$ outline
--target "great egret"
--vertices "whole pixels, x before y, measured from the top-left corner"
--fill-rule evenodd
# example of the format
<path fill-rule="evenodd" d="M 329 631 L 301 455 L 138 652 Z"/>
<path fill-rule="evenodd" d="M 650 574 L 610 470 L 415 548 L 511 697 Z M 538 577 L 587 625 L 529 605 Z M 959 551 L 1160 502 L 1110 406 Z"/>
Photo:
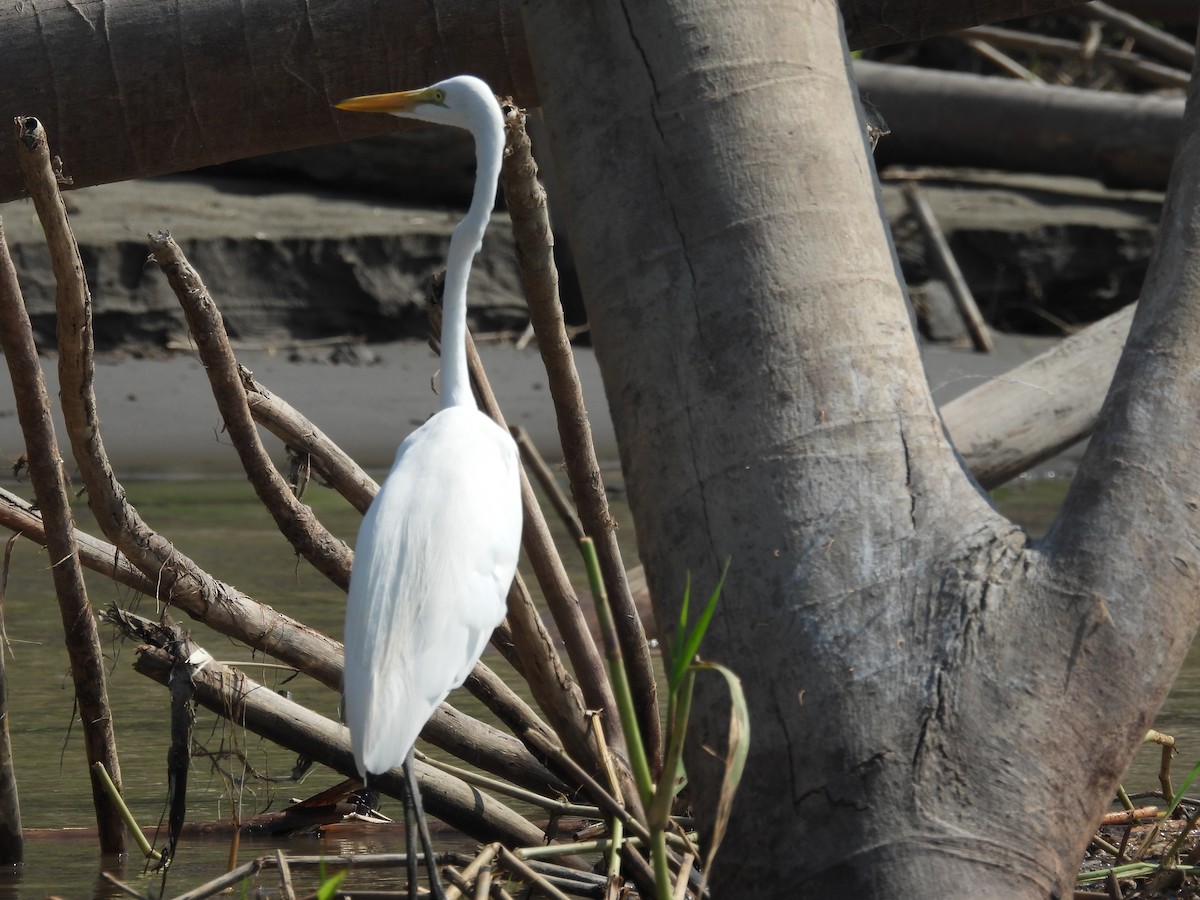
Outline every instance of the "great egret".
<path fill-rule="evenodd" d="M 474 136 L 477 160 L 476 183 L 468 213 L 454 230 L 449 247 L 444 287 L 441 338 L 441 409 L 400 444 L 390 472 L 364 518 L 358 534 L 345 622 L 344 707 L 357 767 L 363 778 L 404 764 L 414 805 L 420 802 L 411 770 L 411 753 L 416 737 L 438 704 L 467 677 L 506 611 L 505 599 L 517 566 L 522 525 L 518 451 L 509 434 L 477 409 L 470 387 L 465 346 L 468 275 L 493 208 L 504 140 L 499 103 L 483 80 L 459 75 L 420 90 L 355 97 L 336 104 L 338 109 L 382 113 L 466 128 Z"/>

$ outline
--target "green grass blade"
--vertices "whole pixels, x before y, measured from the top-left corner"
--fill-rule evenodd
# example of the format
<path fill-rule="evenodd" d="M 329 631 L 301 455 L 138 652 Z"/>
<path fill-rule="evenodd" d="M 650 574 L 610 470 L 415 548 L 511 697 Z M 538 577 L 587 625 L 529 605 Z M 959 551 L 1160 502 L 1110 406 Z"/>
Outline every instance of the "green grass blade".
<path fill-rule="evenodd" d="M 344 870 L 333 875 L 322 882 L 315 895 L 318 900 L 331 900 L 337 893 L 340 885 L 348 873 Z"/>
<path fill-rule="evenodd" d="M 672 691 L 679 685 L 687 669 L 693 662 L 709 626 L 725 582 L 730 563 L 727 559 L 717 584 L 695 625 L 688 631 L 686 621 L 681 619 L 677 640 L 686 632 L 686 637 L 672 662 L 672 669 L 670 679 L 670 687 Z M 686 609 L 687 592 L 685 590 L 685 602 L 684 609 Z"/>
<path fill-rule="evenodd" d="M 706 872 L 711 871 L 712 861 L 724 837 L 732 811 L 733 803 L 744 769 L 749 747 L 750 729 L 748 709 L 740 680 L 732 671 L 719 663 L 699 662 L 693 666 L 697 671 L 708 670 L 717 672 L 724 677 L 730 694 L 730 716 L 728 734 L 728 743 L 724 760 L 725 770 L 718 797 L 711 839 L 704 868 Z"/>

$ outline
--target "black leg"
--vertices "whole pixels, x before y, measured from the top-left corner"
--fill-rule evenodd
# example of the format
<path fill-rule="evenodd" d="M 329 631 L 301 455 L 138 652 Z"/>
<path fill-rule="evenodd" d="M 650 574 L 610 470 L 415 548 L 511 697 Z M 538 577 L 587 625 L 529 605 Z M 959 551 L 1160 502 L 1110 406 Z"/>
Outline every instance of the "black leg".
<path fill-rule="evenodd" d="M 409 767 L 407 762 L 404 767 L 405 777 L 405 789 L 402 802 L 405 826 L 406 850 L 406 864 L 409 892 L 409 900 L 418 900 L 419 894 L 418 841 L 417 831 L 414 825 L 414 797 L 419 796 L 416 792 L 415 780 L 409 775 Z"/>
<path fill-rule="evenodd" d="M 413 769 L 413 753 L 410 748 L 404 765 L 404 769 L 408 794 L 412 802 L 419 834 L 423 848 L 429 877 L 430 891 L 435 900 L 447 900 L 438 872 L 436 860 L 419 790 Z M 412 839 L 410 830 L 409 835 L 409 858 L 414 859 Z"/>

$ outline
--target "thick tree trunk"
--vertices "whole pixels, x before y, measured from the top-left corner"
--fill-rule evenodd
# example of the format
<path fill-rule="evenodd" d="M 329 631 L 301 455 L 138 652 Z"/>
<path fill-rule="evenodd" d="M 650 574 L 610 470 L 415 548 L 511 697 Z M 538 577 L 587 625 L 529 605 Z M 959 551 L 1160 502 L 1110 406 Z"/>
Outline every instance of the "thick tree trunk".
<path fill-rule="evenodd" d="M 462 71 L 477 74 L 521 105 L 537 105 L 517 0 L 471 0 L 467 2 L 396 0 L 202 0 L 165 4 L 154 0 L 29 0 L 0 4 L 0 32 L 5 38 L 0 60 L 0 120 L 29 114 L 42 120 L 76 187 L 186 170 L 275 151 L 342 141 L 400 127 L 396 119 L 335 114 L 329 104 L 350 95 L 424 84 Z M 1068 0 L 986 0 L 970 4 L 905 1 L 880 5 L 877 0 L 842 0 L 854 46 L 862 47 L 909 39 L 1072 5 Z M 21 196 L 21 183 L 11 145 L 0 141 L 0 202 Z"/>
<path fill-rule="evenodd" d="M 527 33 L 647 572 L 660 621 L 674 620 L 686 576 L 710 586 L 728 555 L 731 571 L 703 653 L 742 675 L 751 711 L 753 738 L 741 796 L 712 878 L 718 897 L 1063 897 L 1090 829 L 1176 672 L 1195 628 L 1198 515 L 1194 492 L 1200 425 L 1187 411 L 1200 404 L 1200 384 L 1185 376 L 1200 316 L 1175 307 L 1200 284 L 1182 250 L 1200 225 L 1172 228 L 1171 282 L 1144 296 L 1118 391 L 1059 526 L 1040 546 L 994 511 L 960 466 L 929 399 L 877 195 L 835 4 L 673 2 L 644 7 L 592 4 L 589 16 L 548 0 L 529 0 Z M 701 820 L 711 825 L 720 772 L 705 747 L 720 751 L 726 714 L 720 689 L 704 692 L 688 762 Z M 1197 205 L 1183 196 L 1167 226 Z M 1165 524 L 1170 541 L 1149 538 Z"/>

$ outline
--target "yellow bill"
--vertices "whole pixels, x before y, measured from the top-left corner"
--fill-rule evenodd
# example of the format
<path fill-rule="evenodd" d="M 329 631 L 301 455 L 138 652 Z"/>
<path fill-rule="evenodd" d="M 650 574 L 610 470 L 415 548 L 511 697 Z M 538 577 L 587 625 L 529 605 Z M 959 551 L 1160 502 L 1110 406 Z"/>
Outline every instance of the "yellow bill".
<path fill-rule="evenodd" d="M 395 114 L 410 112 L 421 103 L 441 104 L 444 98 L 443 91 L 433 88 L 424 88 L 418 90 L 357 96 L 334 104 L 336 108 L 349 111 L 369 112 Z"/>

